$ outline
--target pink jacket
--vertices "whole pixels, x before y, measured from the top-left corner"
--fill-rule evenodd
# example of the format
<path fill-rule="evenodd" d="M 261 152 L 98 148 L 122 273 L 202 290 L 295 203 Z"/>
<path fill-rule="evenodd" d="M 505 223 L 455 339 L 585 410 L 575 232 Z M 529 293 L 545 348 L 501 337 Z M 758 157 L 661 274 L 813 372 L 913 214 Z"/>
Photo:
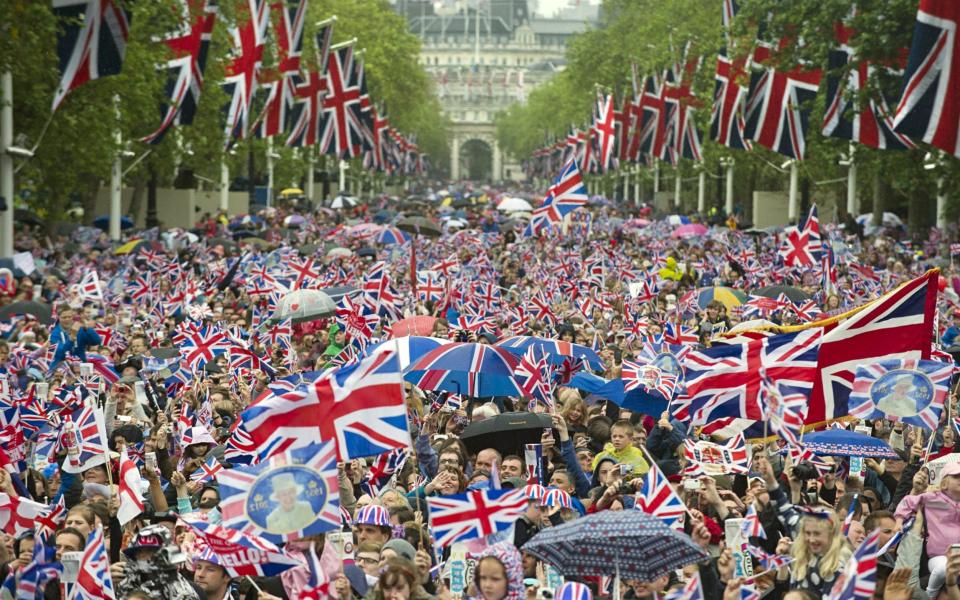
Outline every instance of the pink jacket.
<path fill-rule="evenodd" d="M 904 520 L 917 512 L 921 502 L 926 521 L 927 534 L 927 552 L 929 557 L 945 555 L 950 545 L 956 543 L 960 543 L 960 502 L 953 500 L 940 490 L 916 495 L 909 495 L 903 498 L 896 509 L 895 516 L 900 519 Z"/>

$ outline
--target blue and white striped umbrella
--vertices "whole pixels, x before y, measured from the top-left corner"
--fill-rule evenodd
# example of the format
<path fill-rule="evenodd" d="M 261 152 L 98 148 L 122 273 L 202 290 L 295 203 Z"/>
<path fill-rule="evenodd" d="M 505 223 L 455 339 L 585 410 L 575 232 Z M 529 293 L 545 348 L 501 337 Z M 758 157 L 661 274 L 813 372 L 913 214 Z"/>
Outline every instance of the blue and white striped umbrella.
<path fill-rule="evenodd" d="M 391 347 L 396 344 L 401 371 L 405 372 L 414 363 L 424 355 L 437 348 L 452 343 L 448 340 L 440 338 L 421 336 L 406 336 L 402 337 L 383 341 L 368 347 L 365 353 L 368 355 L 381 346 L 387 346 Z"/>
<path fill-rule="evenodd" d="M 551 365 L 561 365 L 566 359 L 571 357 L 583 360 L 592 369 L 601 370 L 606 367 L 598 354 L 590 347 L 570 342 L 532 336 L 513 336 L 496 342 L 496 346 L 503 348 L 517 356 L 523 356 L 530 346 L 539 346 L 543 353 L 547 355 Z"/>

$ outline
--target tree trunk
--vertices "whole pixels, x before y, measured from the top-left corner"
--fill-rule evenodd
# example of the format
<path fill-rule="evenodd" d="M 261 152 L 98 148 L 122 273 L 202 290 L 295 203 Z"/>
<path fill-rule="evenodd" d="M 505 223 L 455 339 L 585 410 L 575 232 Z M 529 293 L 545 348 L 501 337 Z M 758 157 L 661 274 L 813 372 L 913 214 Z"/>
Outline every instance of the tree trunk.
<path fill-rule="evenodd" d="M 147 228 L 156 227 L 160 225 L 157 214 L 157 195 L 158 179 L 155 171 L 151 168 L 147 189 L 147 204 L 145 224 Z"/>
<path fill-rule="evenodd" d="M 881 226 L 884 207 L 884 200 L 882 192 L 882 180 L 879 167 L 874 173 L 873 180 L 873 205 L 872 224 L 875 228 Z"/>
<path fill-rule="evenodd" d="M 137 223 L 142 210 L 144 194 L 146 190 L 142 178 L 138 178 L 133 182 L 134 186 L 130 204 L 127 213 L 134 222 Z"/>

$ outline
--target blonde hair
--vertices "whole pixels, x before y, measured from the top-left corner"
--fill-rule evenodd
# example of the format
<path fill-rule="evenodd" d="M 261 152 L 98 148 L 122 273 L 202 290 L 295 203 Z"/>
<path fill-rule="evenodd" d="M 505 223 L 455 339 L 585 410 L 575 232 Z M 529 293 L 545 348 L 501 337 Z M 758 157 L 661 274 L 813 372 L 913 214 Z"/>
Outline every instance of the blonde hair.
<path fill-rule="evenodd" d="M 831 542 L 825 553 L 819 557 L 817 570 L 822 580 L 830 580 L 839 570 L 850 554 L 845 535 L 841 535 L 840 521 L 832 511 L 827 519 L 809 516 L 802 518 L 799 525 L 798 539 L 792 544 L 791 555 L 794 559 L 792 567 L 792 573 L 795 581 L 803 581 L 806 577 L 810 562 L 815 556 L 808 547 L 804 536 L 802 532 L 805 525 L 813 523 L 822 526 L 826 524 Z"/>
<path fill-rule="evenodd" d="M 568 424 L 573 424 L 585 426 L 588 415 L 588 409 L 586 404 L 577 391 L 569 388 L 565 388 L 561 390 L 560 396 L 562 401 L 561 415 L 567 420 Z M 569 420 L 569 413 L 575 408 L 579 408 L 581 415 L 578 422 L 574 423 Z"/>

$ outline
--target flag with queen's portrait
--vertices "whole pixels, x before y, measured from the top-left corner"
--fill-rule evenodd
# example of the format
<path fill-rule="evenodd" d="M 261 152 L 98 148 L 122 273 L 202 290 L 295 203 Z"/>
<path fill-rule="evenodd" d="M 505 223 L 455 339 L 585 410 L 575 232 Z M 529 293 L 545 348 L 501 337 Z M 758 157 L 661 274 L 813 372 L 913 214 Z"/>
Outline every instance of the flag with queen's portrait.
<path fill-rule="evenodd" d="M 954 364 L 931 360 L 909 359 L 896 359 L 861 365 L 857 368 L 853 388 L 848 401 L 850 415 L 864 420 L 884 418 L 931 430 L 936 430 L 949 390 L 950 381 L 955 369 Z"/>

